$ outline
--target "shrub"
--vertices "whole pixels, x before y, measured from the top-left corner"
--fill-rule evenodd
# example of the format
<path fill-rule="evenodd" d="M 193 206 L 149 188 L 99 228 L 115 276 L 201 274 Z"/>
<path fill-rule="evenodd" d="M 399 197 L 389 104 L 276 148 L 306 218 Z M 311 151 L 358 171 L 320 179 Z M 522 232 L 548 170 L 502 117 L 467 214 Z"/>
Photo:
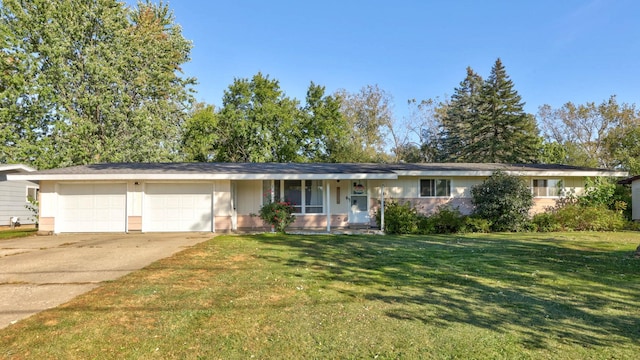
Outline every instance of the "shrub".
<path fill-rule="evenodd" d="M 273 227 L 276 232 L 285 233 L 286 228 L 295 220 L 295 216 L 293 215 L 294 207 L 288 202 L 269 202 L 262 206 L 259 212 L 259 217 L 265 222 Z"/>
<path fill-rule="evenodd" d="M 609 206 L 612 200 L 616 190 L 616 184 L 603 177 L 597 177 L 594 179 L 590 178 L 586 178 L 585 185 L 585 194 L 579 197 L 579 203 L 584 206 Z"/>
<path fill-rule="evenodd" d="M 477 217 L 471 216 L 466 216 L 464 219 L 464 223 L 461 232 L 468 233 L 487 233 L 491 232 L 491 223 L 489 220 Z"/>
<path fill-rule="evenodd" d="M 631 193 L 630 188 L 616 183 L 615 179 L 602 177 L 597 177 L 594 179 L 587 177 L 585 187 L 585 194 L 578 199 L 580 204 L 584 206 L 604 206 L 611 210 L 621 211 L 626 219 L 631 219 L 631 208 L 627 205 L 631 203 Z"/>
<path fill-rule="evenodd" d="M 417 223 L 417 230 L 416 232 L 423 235 L 434 234 L 436 233 L 435 221 L 430 217 L 424 216 L 419 216 Z"/>
<path fill-rule="evenodd" d="M 430 217 L 434 227 L 435 233 L 442 234 L 448 234 L 461 232 L 464 226 L 465 218 L 457 208 L 452 208 L 449 206 L 439 206 L 436 212 Z"/>
<path fill-rule="evenodd" d="M 36 228 L 40 227 L 39 226 L 39 212 L 38 210 L 39 204 L 38 200 L 28 195 L 27 199 L 28 203 L 25 207 L 31 214 L 30 221 L 31 219 L 34 223 Z"/>
<path fill-rule="evenodd" d="M 605 205 L 591 206 L 583 206 L 576 204 L 572 204 L 556 210 L 550 214 L 558 230 L 569 231 L 615 231 L 623 229 L 627 223 L 622 212 L 608 209 Z"/>
<path fill-rule="evenodd" d="M 636 231 L 640 231 L 640 221 L 627 221 L 624 228 L 625 230 Z"/>
<path fill-rule="evenodd" d="M 415 233 L 418 229 L 417 225 L 419 217 L 416 210 L 412 208 L 410 203 L 399 204 L 398 202 L 390 201 L 385 203 L 384 213 L 385 217 L 385 232 L 389 234 L 408 234 Z M 379 211 L 375 215 L 378 226 L 381 224 L 381 215 Z"/>
<path fill-rule="evenodd" d="M 491 229 L 494 231 L 520 231 L 524 229 L 529 221 L 529 217 L 528 213 L 533 204 L 533 196 L 527 184 L 523 179 L 497 171 L 482 183 L 471 188 L 472 200 L 475 207 L 474 214 L 478 217 L 485 219 L 491 222 Z"/>
<path fill-rule="evenodd" d="M 535 226 L 535 230 L 541 232 L 550 232 L 559 231 L 560 227 L 556 219 L 556 218 L 552 212 L 545 212 L 543 213 L 539 213 L 533 216 L 532 222 Z"/>

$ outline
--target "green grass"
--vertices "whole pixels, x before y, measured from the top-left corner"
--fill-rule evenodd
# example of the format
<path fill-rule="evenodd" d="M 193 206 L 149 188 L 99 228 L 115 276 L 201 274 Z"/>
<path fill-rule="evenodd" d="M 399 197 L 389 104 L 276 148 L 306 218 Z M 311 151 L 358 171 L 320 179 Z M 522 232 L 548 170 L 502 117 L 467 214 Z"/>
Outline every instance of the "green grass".
<path fill-rule="evenodd" d="M 6 358 L 125 359 L 351 358 L 520 359 L 636 359 L 640 351 L 640 261 L 631 254 L 640 241 L 639 233 L 565 233 L 561 234 L 502 234 L 435 236 L 317 236 L 287 235 L 221 236 L 103 286 L 60 307 L 39 314 L 0 331 L 0 355 Z"/>
<path fill-rule="evenodd" d="M 37 230 L 36 228 L 17 228 L 19 229 L 1 230 L 0 233 L 0 240 L 7 239 L 23 237 L 29 236 L 34 234 L 38 231 Z"/>

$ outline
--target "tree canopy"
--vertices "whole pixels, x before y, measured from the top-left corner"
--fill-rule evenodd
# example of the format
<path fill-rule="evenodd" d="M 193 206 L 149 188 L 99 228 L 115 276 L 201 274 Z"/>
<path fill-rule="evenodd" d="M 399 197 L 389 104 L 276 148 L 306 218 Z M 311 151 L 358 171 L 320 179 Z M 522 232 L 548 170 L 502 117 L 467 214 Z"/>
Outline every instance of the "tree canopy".
<path fill-rule="evenodd" d="M 349 153 L 349 128 L 340 111 L 340 101 L 336 97 L 325 94 L 325 88 L 312 82 L 307 90 L 306 104 L 301 106 L 298 100 L 288 97 L 281 89 L 278 81 L 259 73 L 248 79 L 235 79 L 233 84 L 225 91 L 222 107 L 211 122 L 215 124 L 216 134 L 207 141 L 212 141 L 211 153 L 209 159 L 225 162 L 304 162 L 308 161 L 327 162 L 346 161 Z"/>
<path fill-rule="evenodd" d="M 572 165 L 607 168 L 620 167 L 635 173 L 640 173 L 640 130 L 640 111 L 633 105 L 617 103 L 616 96 L 612 96 L 599 104 L 590 101 L 584 104 L 565 103 L 562 107 L 555 109 L 548 105 L 543 106 L 539 109 L 538 118 L 542 128 L 546 143 L 564 150 L 556 153 L 555 162 L 572 164 Z"/>
<path fill-rule="evenodd" d="M 41 168 L 98 162 L 145 161 L 169 161 L 177 159 L 181 127 L 192 98 L 190 88 L 195 79 L 180 76 L 181 65 L 189 60 L 191 45 L 182 35 L 167 5 L 163 3 L 139 2 L 137 8 L 130 8 L 115 0 L 64 0 L 53 2 L 45 0 L 22 1 L 3 0 L 0 15 L 0 27 L 3 37 L 1 65 L 7 70 L 2 72 L 2 101 L 0 144 L 0 161 L 25 162 Z"/>

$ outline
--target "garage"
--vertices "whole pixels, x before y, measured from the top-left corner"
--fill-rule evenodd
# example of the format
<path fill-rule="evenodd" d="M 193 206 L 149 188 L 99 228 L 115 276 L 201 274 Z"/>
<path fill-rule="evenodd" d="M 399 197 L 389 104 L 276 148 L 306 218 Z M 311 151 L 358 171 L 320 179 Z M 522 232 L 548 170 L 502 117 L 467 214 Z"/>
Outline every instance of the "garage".
<path fill-rule="evenodd" d="M 55 228 L 57 232 L 126 232 L 126 183 L 117 184 L 59 184 L 58 193 L 59 216 L 56 220 Z"/>
<path fill-rule="evenodd" d="M 145 188 L 142 227 L 143 232 L 207 231 L 212 231 L 212 199 L 213 185 L 209 183 L 180 183 L 176 184 L 162 183 L 146 183 Z"/>

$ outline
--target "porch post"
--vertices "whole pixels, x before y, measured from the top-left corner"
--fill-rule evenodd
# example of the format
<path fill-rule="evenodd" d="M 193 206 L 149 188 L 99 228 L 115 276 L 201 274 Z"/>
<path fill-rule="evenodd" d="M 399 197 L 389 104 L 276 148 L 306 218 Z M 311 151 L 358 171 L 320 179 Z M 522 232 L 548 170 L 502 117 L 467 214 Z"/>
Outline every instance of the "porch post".
<path fill-rule="evenodd" d="M 327 220 L 326 218 L 327 224 L 327 232 L 330 233 L 331 229 L 331 218 L 330 199 L 331 201 L 330 194 L 330 186 L 328 181 L 326 181 L 326 212 Z"/>
<path fill-rule="evenodd" d="M 383 231 L 384 231 L 384 204 L 384 184 L 382 184 L 381 187 L 381 203 L 380 201 L 381 210 L 380 208 L 381 214 L 381 221 L 380 230 Z"/>

